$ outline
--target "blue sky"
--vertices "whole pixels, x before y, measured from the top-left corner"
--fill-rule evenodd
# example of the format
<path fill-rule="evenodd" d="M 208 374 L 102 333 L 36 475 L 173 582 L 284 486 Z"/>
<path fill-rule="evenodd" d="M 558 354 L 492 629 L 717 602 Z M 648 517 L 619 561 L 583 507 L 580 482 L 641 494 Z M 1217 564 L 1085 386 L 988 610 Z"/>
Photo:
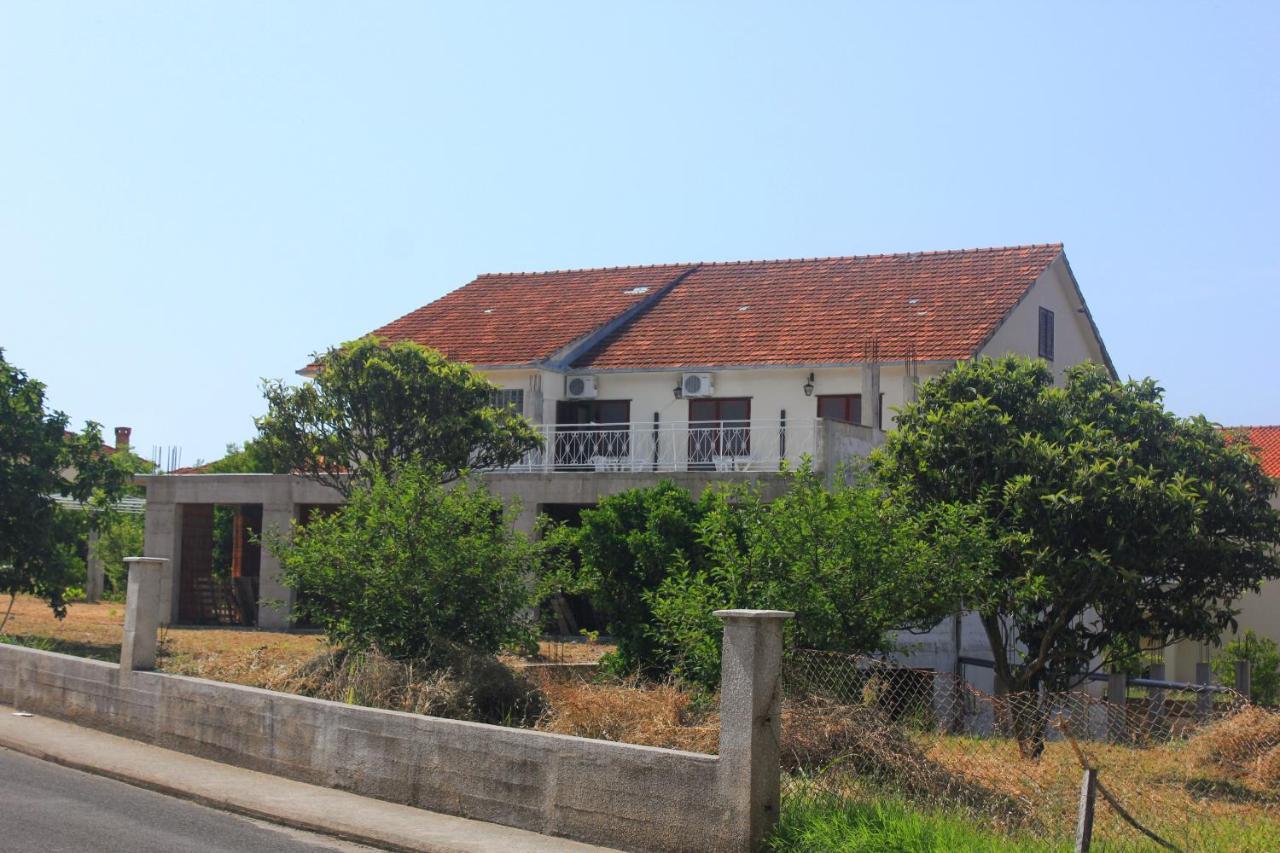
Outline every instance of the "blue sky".
<path fill-rule="evenodd" d="M 312 351 L 366 332 L 486 272 L 678 261 L 837 255 L 1062 241 L 1121 374 L 1159 378 L 1174 410 L 1230 423 L 1280 423 L 1276 336 L 1280 331 L 1280 158 L 1280 5 L 1272 3 L 582 3 L 41 3 L 0 5 L 0 344 L 9 359 L 48 384 L 52 403 L 76 419 L 134 425 L 136 445 L 180 445 L 187 464 L 252 435 L 261 377 L 290 377 Z"/>

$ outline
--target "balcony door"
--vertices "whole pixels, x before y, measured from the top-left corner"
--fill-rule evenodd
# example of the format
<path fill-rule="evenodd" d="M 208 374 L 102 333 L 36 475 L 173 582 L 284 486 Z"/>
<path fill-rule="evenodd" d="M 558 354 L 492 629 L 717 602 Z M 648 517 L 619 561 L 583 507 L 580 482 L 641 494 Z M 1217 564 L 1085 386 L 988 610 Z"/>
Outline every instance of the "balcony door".
<path fill-rule="evenodd" d="M 730 460 L 750 458 L 750 398 L 706 398 L 689 400 L 689 423 L 688 458 L 690 470 L 713 470 L 734 465 Z"/>
<path fill-rule="evenodd" d="M 570 400 L 557 402 L 554 464 L 558 470 L 593 470 L 600 465 L 607 465 L 627 459 L 630 451 L 630 400 Z"/>

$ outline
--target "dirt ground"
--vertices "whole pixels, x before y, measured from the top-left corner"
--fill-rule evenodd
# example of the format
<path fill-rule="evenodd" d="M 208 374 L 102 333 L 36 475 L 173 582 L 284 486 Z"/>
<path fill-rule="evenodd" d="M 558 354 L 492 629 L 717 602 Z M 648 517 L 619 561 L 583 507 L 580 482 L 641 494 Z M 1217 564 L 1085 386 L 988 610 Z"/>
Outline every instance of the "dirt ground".
<path fill-rule="evenodd" d="M 322 634 L 232 628 L 175 626 L 161 629 L 157 668 L 163 671 L 255 686 L 267 686 L 321 650 L 326 643 Z M 3 634 L 48 650 L 114 662 L 118 661 L 124 618 L 123 602 L 70 603 L 65 620 L 56 620 L 47 604 L 33 597 L 18 596 Z M 540 643 L 540 654 L 533 660 L 578 663 L 592 662 L 614 647 L 603 643 L 589 643 L 579 638 L 562 640 L 550 639 Z M 523 659 L 504 656 L 506 662 L 518 666 Z M 8 602 L 0 599 L 0 616 Z"/>

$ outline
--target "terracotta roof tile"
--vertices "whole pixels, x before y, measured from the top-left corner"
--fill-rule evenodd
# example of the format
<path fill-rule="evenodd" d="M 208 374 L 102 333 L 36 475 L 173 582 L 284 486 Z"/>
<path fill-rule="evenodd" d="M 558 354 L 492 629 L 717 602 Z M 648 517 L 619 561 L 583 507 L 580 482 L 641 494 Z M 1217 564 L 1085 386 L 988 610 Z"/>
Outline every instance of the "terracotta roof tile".
<path fill-rule="evenodd" d="M 658 266 L 534 273 L 483 274 L 465 286 L 372 332 L 391 341 L 411 340 L 439 350 L 451 359 L 478 365 L 521 365 L 540 361 L 604 325 L 687 270 L 689 265 Z"/>
<path fill-rule="evenodd" d="M 819 259 L 701 265 L 660 301 L 614 332 L 577 363 L 595 369 L 642 367 L 693 367 L 841 363 L 865 360 L 872 345 L 877 343 L 880 359 L 950 360 L 971 357 L 1042 272 L 1063 251 L 1060 244 L 1025 247 Z"/>
<path fill-rule="evenodd" d="M 668 265 L 480 276 L 465 286 L 373 332 L 390 340 L 411 340 L 439 349 L 450 358 L 484 366 L 538 363 L 605 326 L 632 307 L 638 312 L 574 362 L 575 367 L 597 369 L 664 368 L 840 363 L 863 361 L 874 342 L 882 359 L 950 360 L 971 357 L 1049 264 L 1063 252 L 1060 244 L 818 259 Z M 659 289 L 684 275 L 677 285 L 659 297 Z"/>
<path fill-rule="evenodd" d="M 1244 435 L 1259 451 L 1259 457 L 1264 473 L 1273 478 L 1280 478 L 1280 424 L 1271 426 L 1253 426 L 1229 427 L 1224 430 L 1233 436 Z"/>

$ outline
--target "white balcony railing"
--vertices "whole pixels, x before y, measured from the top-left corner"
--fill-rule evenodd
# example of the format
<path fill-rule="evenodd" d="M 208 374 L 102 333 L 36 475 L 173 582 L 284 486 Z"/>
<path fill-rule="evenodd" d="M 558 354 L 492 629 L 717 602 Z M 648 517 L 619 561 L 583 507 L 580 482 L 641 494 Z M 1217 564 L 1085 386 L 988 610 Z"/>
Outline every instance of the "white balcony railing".
<path fill-rule="evenodd" d="M 822 420 L 751 420 L 747 421 L 647 422 L 570 425 L 538 425 L 544 440 L 544 448 L 528 453 L 524 459 L 505 470 L 513 472 L 595 471 L 604 472 L 745 471 L 779 471 L 784 461 L 795 467 L 804 455 L 820 458 L 822 435 Z"/>

